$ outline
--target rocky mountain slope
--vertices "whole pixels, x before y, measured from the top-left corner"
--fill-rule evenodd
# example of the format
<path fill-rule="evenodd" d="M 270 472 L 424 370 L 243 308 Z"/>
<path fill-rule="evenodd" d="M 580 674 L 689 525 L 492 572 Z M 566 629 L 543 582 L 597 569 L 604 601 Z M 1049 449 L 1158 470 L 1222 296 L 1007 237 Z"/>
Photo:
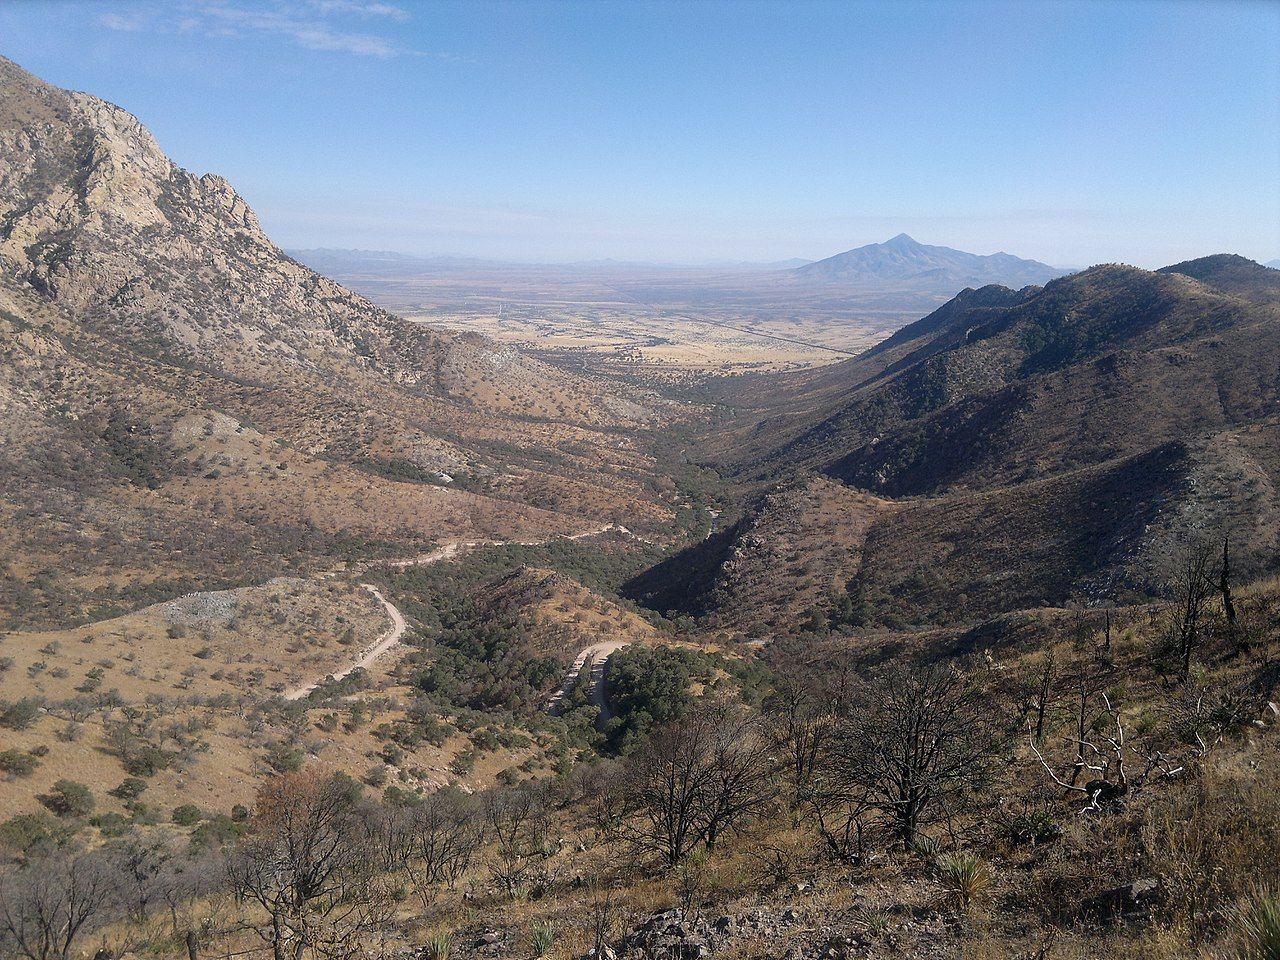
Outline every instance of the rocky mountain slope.
<path fill-rule="evenodd" d="M 474 335 L 427 331 L 387 313 L 289 258 L 270 242 L 247 203 L 219 176 L 197 177 L 171 163 L 136 117 L 93 96 L 58 89 L 0 59 L 0 420 L 4 569 L 0 574 L 0 620 L 57 621 L 81 617 L 138 589 L 146 600 L 170 592 L 181 581 L 240 580 L 293 564 L 327 564 L 351 551 L 392 551 L 438 539 L 579 530 L 602 518 L 642 526 L 663 523 L 671 511 L 643 483 L 654 464 L 644 452 L 643 431 L 670 419 L 675 409 L 660 397 L 557 368 Z"/>
<path fill-rule="evenodd" d="M 1038 288 L 972 290 L 858 358 L 815 374 L 749 381 L 728 397 L 741 403 L 740 429 L 719 439 L 719 462 L 749 490 L 778 486 L 748 509 L 740 525 L 632 586 L 657 605 L 703 611 L 729 610 L 745 624 L 763 616 L 746 593 L 736 606 L 730 599 L 761 577 L 780 576 L 797 589 L 770 588 L 768 610 L 786 623 L 799 601 L 781 602 L 789 594 L 815 602 L 810 585 L 777 556 L 821 568 L 826 577 L 816 603 L 898 622 L 955 622 L 1009 610 L 1074 601 L 1094 603 L 1147 596 L 1160 588 L 1179 544 L 1198 537 L 1231 536 L 1245 576 L 1273 569 L 1280 544 L 1280 316 L 1275 303 L 1280 273 L 1235 257 L 1212 257 L 1153 272 L 1117 265 L 1099 266 Z M 839 545 L 848 556 L 827 558 L 785 544 L 794 539 Z"/>

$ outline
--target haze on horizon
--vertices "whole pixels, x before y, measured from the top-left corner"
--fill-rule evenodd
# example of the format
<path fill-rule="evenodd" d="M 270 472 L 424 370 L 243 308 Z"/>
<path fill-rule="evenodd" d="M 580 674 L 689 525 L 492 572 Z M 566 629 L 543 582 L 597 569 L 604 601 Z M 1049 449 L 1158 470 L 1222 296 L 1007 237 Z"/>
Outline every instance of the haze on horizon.
<path fill-rule="evenodd" d="M 272 237 L 287 248 L 359 248 L 527 261 L 620 260 L 683 261 L 816 259 L 900 233 L 981 254 L 1001 250 L 1064 267 L 1115 259 L 1150 267 L 1226 250 L 1266 262 L 1280 255 L 1280 3 L 674 4 L 398 4 L 360 0 L 190 0 L 182 3 L 0 3 L 0 52 L 54 83 L 104 95 L 139 116 L 178 163 L 227 176 L 255 207 Z"/>

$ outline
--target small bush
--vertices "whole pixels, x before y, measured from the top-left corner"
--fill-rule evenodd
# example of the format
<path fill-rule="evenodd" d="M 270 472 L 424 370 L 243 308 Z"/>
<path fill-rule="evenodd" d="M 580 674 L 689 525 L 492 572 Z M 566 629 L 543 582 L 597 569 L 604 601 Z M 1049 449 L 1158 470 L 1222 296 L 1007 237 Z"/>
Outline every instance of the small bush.
<path fill-rule="evenodd" d="M 123 762 L 126 772 L 135 777 L 149 777 L 168 767 L 170 760 L 169 755 L 157 747 L 145 745 L 130 752 Z"/>
<path fill-rule="evenodd" d="M 452 935 L 446 932 L 440 932 L 430 936 L 423 946 L 421 953 L 423 960 L 449 960 L 452 950 Z"/>
<path fill-rule="evenodd" d="M 948 894 L 960 908 L 967 910 L 988 891 L 991 884 L 990 872 L 984 863 L 973 853 L 965 851 L 941 855 L 936 861 L 940 881 Z"/>
<path fill-rule="evenodd" d="M 131 825 L 131 820 L 115 812 L 110 812 L 90 818 L 90 825 L 97 828 L 103 837 L 110 838 L 121 837 L 127 833 Z"/>
<path fill-rule="evenodd" d="M 23 777 L 31 775 L 38 768 L 40 761 L 29 753 L 14 749 L 0 752 L 0 770 L 15 777 Z"/>
<path fill-rule="evenodd" d="M 275 745 L 269 750 L 265 759 L 268 765 L 277 773 L 288 773 L 295 772 L 301 768 L 304 760 L 304 754 L 300 750 L 282 745 Z"/>
<path fill-rule="evenodd" d="M 942 843 L 939 838 L 920 833 L 915 839 L 912 846 L 913 851 L 923 859 L 930 863 L 935 862 L 941 853 Z"/>
<path fill-rule="evenodd" d="M 184 804 L 177 807 L 172 811 L 171 818 L 173 823 L 180 826 L 193 826 L 198 823 L 203 819 L 203 813 L 198 807 L 192 804 Z"/>
<path fill-rule="evenodd" d="M 192 832 L 190 838 L 190 845 L 193 850 L 217 849 L 232 843 L 243 835 L 247 829 L 244 822 L 219 814 L 199 823 Z"/>
<path fill-rule="evenodd" d="M 128 777 L 116 787 L 110 791 L 111 795 L 119 799 L 128 801 L 137 799 L 146 789 L 148 785 L 145 780 L 135 777 Z"/>
<path fill-rule="evenodd" d="M 16 730 L 25 730 L 33 724 L 38 716 L 42 701 L 36 698 L 24 698 L 14 702 L 0 701 L 0 726 Z"/>
<path fill-rule="evenodd" d="M 28 813 L 16 815 L 0 823 L 0 848 L 6 849 L 20 853 L 25 853 L 36 845 L 53 838 L 58 832 L 58 825 L 45 813 Z"/>
<path fill-rule="evenodd" d="M 1234 939 L 1233 950 L 1228 956 L 1233 960 L 1280 960 L 1280 893 L 1256 887 L 1236 910 L 1232 919 Z"/>
<path fill-rule="evenodd" d="M 1011 846 L 1031 845 L 1033 846 L 1056 840 L 1061 834 L 1061 827 L 1047 810 L 1028 810 L 1010 817 L 1001 824 L 1001 838 Z"/>
<path fill-rule="evenodd" d="M 75 817 L 86 816 L 94 809 L 95 801 L 89 786 L 65 779 L 60 779 L 53 784 L 50 793 L 40 797 L 41 802 L 54 813 L 62 817 Z"/>
<path fill-rule="evenodd" d="M 867 906 L 856 909 L 854 913 L 854 922 L 870 936 L 879 936 L 888 930 L 890 922 L 890 915 L 886 909 Z"/>
<path fill-rule="evenodd" d="M 543 957 L 554 945 L 556 938 L 554 930 L 550 924 L 536 924 L 533 929 L 530 940 L 531 951 L 535 957 Z"/>

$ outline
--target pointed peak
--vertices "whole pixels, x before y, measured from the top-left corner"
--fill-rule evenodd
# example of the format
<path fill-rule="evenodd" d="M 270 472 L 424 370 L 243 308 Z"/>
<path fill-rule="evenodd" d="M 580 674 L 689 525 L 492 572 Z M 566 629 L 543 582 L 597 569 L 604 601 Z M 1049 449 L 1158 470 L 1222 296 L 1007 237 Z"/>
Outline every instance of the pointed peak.
<path fill-rule="evenodd" d="M 882 244 L 881 246 L 902 248 L 919 246 L 918 242 L 905 233 L 900 233 Z"/>

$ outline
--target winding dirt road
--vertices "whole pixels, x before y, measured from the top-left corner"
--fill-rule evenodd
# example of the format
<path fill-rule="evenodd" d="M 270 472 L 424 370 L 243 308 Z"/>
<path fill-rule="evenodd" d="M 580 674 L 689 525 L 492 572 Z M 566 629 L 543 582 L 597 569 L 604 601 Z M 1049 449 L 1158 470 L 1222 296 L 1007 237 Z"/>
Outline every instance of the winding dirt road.
<path fill-rule="evenodd" d="M 406 630 L 406 621 L 397 607 L 385 598 L 378 588 L 369 583 L 362 583 L 361 587 L 370 592 L 383 606 L 391 621 L 391 627 L 376 642 L 365 649 L 357 660 L 340 670 L 302 686 L 288 691 L 283 695 L 285 700 L 293 701 L 304 697 L 326 680 L 341 681 L 357 669 L 366 669 L 376 660 L 399 643 Z"/>
<path fill-rule="evenodd" d="M 566 672 L 560 684 L 547 701 L 545 708 L 548 712 L 557 713 L 562 709 L 565 701 L 581 681 L 585 672 L 588 685 L 589 702 L 600 708 L 600 723 L 606 722 L 608 709 L 604 694 L 604 673 L 607 661 L 611 655 L 630 643 L 624 640 L 613 640 L 592 645 L 581 650 L 573 663 Z"/>
<path fill-rule="evenodd" d="M 391 621 L 391 627 L 371 645 L 364 649 L 356 660 L 345 667 L 298 687 L 287 690 L 282 696 L 286 701 L 294 701 L 304 698 L 323 682 L 343 679 L 359 668 L 367 669 L 376 661 L 399 644 L 406 630 L 406 623 L 401 612 L 373 584 L 361 583 L 362 587 L 370 592 L 383 606 Z M 432 564 L 456 558 L 464 552 L 480 547 L 513 545 L 526 546 L 538 546 L 561 540 L 580 540 L 612 531 L 633 535 L 625 526 L 610 523 L 578 533 L 525 541 L 493 540 L 458 541 L 446 544 L 427 554 L 392 562 L 388 565 L 398 569 Z M 582 651 L 577 661 L 579 670 L 592 650 L 610 646 L 610 644 L 600 644 Z M 592 695 L 596 694 L 595 685 L 596 660 L 592 659 L 593 684 Z M 600 663 L 600 676 L 603 677 L 603 659 Z M 610 648 L 604 659 L 614 651 Z"/>

